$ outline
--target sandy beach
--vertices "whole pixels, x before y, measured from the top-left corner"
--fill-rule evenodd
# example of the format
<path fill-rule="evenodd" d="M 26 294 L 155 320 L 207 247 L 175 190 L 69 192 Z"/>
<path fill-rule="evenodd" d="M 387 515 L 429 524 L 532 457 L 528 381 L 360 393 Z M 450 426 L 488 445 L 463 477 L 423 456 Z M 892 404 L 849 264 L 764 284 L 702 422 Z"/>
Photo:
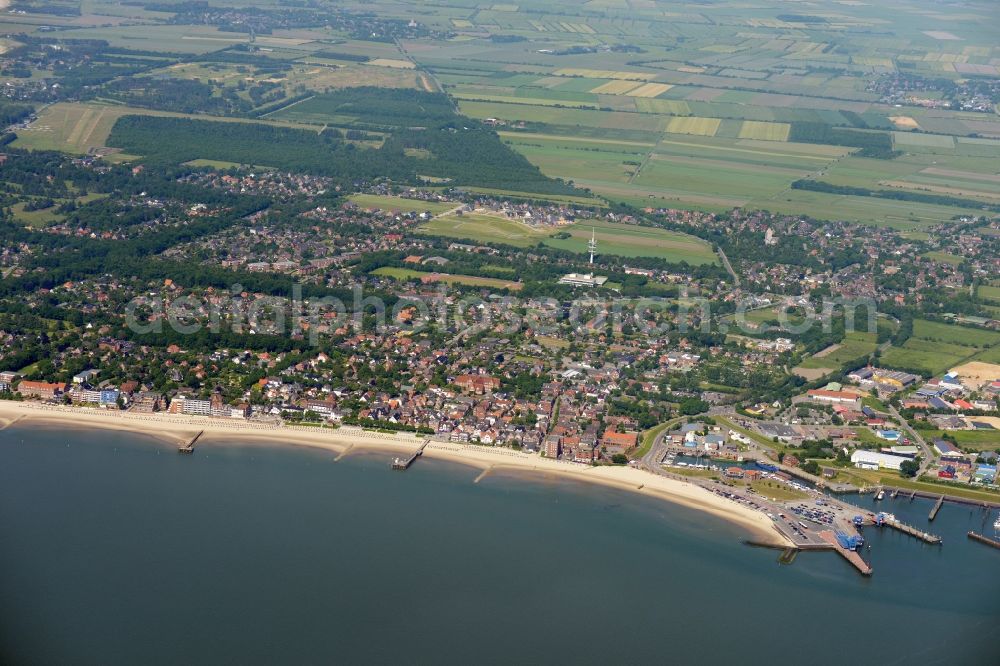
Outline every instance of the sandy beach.
<path fill-rule="evenodd" d="M 198 417 L 145 414 L 45 405 L 39 403 L 0 401 L 0 430 L 14 424 L 20 428 L 32 424 L 74 429 L 81 428 L 105 428 L 149 436 L 173 445 L 188 441 L 200 432 L 197 448 L 236 443 L 261 443 L 310 447 L 330 451 L 342 455 L 357 451 L 376 451 L 392 454 L 412 453 L 426 438 L 408 433 L 384 434 L 353 427 L 323 428 L 272 425 L 243 421 Z M 468 465 L 479 469 L 542 475 L 598 484 L 665 500 L 714 515 L 740 527 L 750 533 L 756 541 L 781 546 L 792 546 L 790 542 L 774 528 L 771 520 L 761 513 L 716 495 L 701 487 L 631 467 L 591 466 L 549 459 L 504 448 L 431 441 L 424 450 L 423 457 Z"/>

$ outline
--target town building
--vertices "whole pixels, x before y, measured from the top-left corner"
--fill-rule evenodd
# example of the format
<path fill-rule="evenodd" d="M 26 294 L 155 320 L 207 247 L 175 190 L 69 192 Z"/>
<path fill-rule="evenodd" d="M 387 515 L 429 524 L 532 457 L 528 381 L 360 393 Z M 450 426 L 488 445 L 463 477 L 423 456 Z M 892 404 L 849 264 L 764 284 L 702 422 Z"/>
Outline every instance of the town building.
<path fill-rule="evenodd" d="M 808 390 L 807 395 L 809 399 L 820 402 L 839 403 L 852 403 L 857 401 L 858 397 L 856 393 L 823 389 Z"/>
<path fill-rule="evenodd" d="M 466 391 L 476 394 L 488 394 L 500 388 L 501 383 L 499 379 L 488 375 L 470 374 L 465 374 L 455 378 L 453 384 Z"/>
<path fill-rule="evenodd" d="M 51 383 L 42 381 L 22 380 L 17 387 L 17 391 L 24 397 L 33 397 L 48 400 L 55 399 L 62 396 L 66 389 L 66 385 L 61 383 Z"/>

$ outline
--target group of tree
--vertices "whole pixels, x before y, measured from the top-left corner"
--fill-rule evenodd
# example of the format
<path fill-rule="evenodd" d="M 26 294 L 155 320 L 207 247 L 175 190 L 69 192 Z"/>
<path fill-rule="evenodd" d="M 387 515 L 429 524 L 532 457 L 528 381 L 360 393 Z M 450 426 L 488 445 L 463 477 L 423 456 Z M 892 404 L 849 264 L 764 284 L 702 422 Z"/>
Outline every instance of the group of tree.
<path fill-rule="evenodd" d="M 872 189 L 864 187 L 837 185 L 822 181 L 807 179 L 801 179 L 793 182 L 791 187 L 795 189 L 815 191 L 839 195 L 880 198 L 946 206 L 950 206 L 974 209 L 981 208 L 1000 213 L 1000 205 L 986 203 L 975 200 L 959 197 L 898 189 Z"/>
<path fill-rule="evenodd" d="M 864 131 L 835 127 L 826 123 L 798 121 L 791 123 L 789 141 L 804 143 L 820 144 L 859 148 L 858 156 L 879 159 L 892 159 L 901 154 L 892 149 L 892 138 L 888 132 L 876 131 Z"/>

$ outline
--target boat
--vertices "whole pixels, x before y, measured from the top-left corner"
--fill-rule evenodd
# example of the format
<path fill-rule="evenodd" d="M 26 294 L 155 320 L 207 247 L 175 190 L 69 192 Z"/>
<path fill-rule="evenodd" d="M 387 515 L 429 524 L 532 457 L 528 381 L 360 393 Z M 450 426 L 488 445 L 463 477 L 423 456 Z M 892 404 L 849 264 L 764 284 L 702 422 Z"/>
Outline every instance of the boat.
<path fill-rule="evenodd" d="M 879 490 L 879 491 L 876 496 L 875 499 L 879 501 L 883 500 L 885 496 L 885 494 L 884 490 Z"/>
<path fill-rule="evenodd" d="M 994 529 L 1000 531 L 1000 514 L 998 514 L 998 516 L 995 522 L 994 523 Z"/>

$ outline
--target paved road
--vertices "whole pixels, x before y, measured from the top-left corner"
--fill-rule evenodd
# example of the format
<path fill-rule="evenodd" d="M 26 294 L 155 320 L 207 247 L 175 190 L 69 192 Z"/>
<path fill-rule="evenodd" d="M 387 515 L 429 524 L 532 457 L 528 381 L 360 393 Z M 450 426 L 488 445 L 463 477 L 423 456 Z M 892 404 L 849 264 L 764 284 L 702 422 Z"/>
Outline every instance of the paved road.
<path fill-rule="evenodd" d="M 890 413 L 901 427 L 922 450 L 923 458 L 917 475 L 918 477 L 926 473 L 935 459 L 934 452 L 920 434 L 910 426 L 906 420 L 901 416 L 896 408 L 891 405 L 887 405 Z"/>
<path fill-rule="evenodd" d="M 720 246 L 717 251 L 725 268 L 732 278 L 734 282 L 734 287 L 741 287 L 741 281 L 739 277 L 735 272 L 728 258 Z"/>
<path fill-rule="evenodd" d="M 686 476 L 673 473 L 662 467 L 660 463 L 667 452 L 667 446 L 664 442 L 664 438 L 681 419 L 675 419 L 670 426 L 657 436 L 650 450 L 639 462 L 640 467 L 652 473 L 700 486 L 710 491 L 730 493 L 732 499 L 771 516 L 776 528 L 783 534 L 799 546 L 821 546 L 826 544 L 817 533 L 821 528 L 819 524 L 809 523 L 811 528 L 804 530 L 800 529 L 798 516 L 790 510 L 790 506 L 797 504 L 811 505 L 815 502 L 813 498 L 792 502 L 787 506 L 783 503 L 773 502 L 747 489 L 727 486 L 716 480 Z M 828 498 L 822 497 L 831 506 L 840 509 L 841 527 L 847 527 L 844 516 L 853 516 L 857 511 Z M 817 491 L 813 491 L 817 499 L 823 495 Z M 778 516 L 784 514 L 784 519 Z"/>

